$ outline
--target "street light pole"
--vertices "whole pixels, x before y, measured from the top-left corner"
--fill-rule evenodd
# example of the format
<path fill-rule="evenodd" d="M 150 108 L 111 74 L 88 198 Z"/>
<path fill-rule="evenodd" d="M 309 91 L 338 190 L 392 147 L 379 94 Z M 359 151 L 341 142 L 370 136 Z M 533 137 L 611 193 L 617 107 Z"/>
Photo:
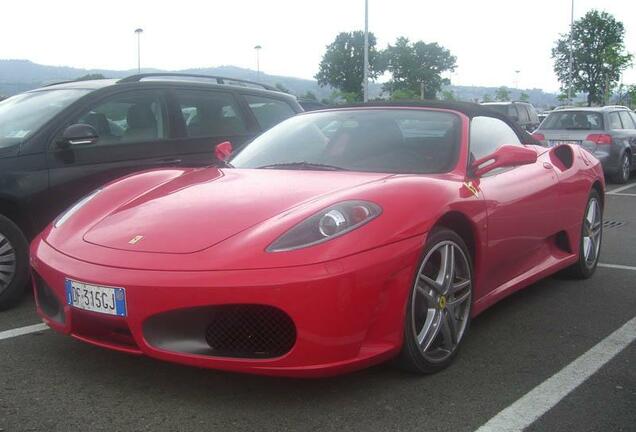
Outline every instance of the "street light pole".
<path fill-rule="evenodd" d="M 365 20 L 364 43 L 364 66 L 363 89 L 363 98 L 364 102 L 368 102 L 368 88 L 369 66 L 369 49 L 368 26 L 368 0 L 365 0 Z"/>
<path fill-rule="evenodd" d="M 520 70 L 515 70 L 515 80 L 513 84 L 515 89 L 519 89 L 519 76 Z"/>
<path fill-rule="evenodd" d="M 260 82 L 260 51 L 262 48 L 262 46 L 260 45 L 256 45 L 254 48 L 256 51 L 257 72 L 257 81 Z"/>
<path fill-rule="evenodd" d="M 140 73 L 141 66 L 140 57 L 140 41 L 141 33 L 143 33 L 143 29 L 142 28 L 138 28 L 134 31 L 137 35 L 137 40 L 138 68 L 138 73 Z"/>
<path fill-rule="evenodd" d="M 574 12 L 574 0 L 571 0 L 571 21 L 569 43 L 569 58 L 568 81 L 568 99 L 569 105 L 572 105 L 572 86 L 573 64 L 573 34 Z"/>

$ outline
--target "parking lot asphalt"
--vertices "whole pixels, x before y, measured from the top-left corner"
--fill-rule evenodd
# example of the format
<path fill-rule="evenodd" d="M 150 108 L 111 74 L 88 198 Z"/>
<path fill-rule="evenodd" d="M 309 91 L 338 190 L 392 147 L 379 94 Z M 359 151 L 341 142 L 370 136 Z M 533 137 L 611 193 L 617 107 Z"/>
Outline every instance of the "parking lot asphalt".
<path fill-rule="evenodd" d="M 260 377 L 189 368 L 107 351 L 46 331 L 0 340 L 0 431 L 177 431 L 208 430 L 473 431 L 567 366 L 636 316 L 636 269 L 600 267 L 592 279 L 577 282 L 557 276 L 542 281 L 502 301 L 475 319 L 455 364 L 437 375 L 422 377 L 406 374 L 384 365 L 340 377 L 318 380 L 300 380 Z M 636 346 L 633 342 L 528 427 L 529 431 L 636 431 Z M 636 267 L 636 180 L 632 180 L 633 187 L 607 195 L 605 219 L 623 223 L 605 231 L 601 263 Z M 0 332 L 37 323 L 32 298 L 26 298 L 17 309 L 0 313 Z"/>

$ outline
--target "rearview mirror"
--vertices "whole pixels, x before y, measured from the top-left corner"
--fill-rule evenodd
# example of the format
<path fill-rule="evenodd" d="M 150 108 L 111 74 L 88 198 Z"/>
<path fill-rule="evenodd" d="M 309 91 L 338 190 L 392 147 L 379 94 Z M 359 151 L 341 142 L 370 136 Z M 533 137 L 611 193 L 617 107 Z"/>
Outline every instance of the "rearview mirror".
<path fill-rule="evenodd" d="M 215 148 L 215 155 L 218 160 L 225 161 L 229 158 L 232 153 L 233 150 L 232 145 L 230 141 L 224 141 L 226 142 L 219 143 Z"/>
<path fill-rule="evenodd" d="M 516 145 L 503 145 L 492 154 L 475 161 L 471 166 L 473 173 L 476 177 L 480 177 L 494 169 L 506 167 L 511 167 L 536 163 L 537 159 L 537 153 L 533 149 Z"/>
<path fill-rule="evenodd" d="M 99 138 L 97 131 L 92 125 L 79 123 L 71 125 L 64 130 L 61 142 L 61 147 L 66 148 L 75 145 L 81 145 L 94 144 Z"/>

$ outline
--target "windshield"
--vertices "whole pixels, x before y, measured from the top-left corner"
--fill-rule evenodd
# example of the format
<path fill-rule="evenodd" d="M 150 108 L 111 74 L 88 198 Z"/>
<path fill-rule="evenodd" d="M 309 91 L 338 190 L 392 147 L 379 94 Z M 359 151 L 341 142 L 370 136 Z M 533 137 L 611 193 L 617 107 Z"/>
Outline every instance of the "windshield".
<path fill-rule="evenodd" d="M 460 142 L 460 117 L 454 114 L 429 110 L 387 109 L 313 112 L 294 117 L 279 124 L 256 139 L 232 160 L 232 165 L 237 168 L 336 169 L 371 172 L 402 173 L 436 173 L 450 171 L 455 164 Z"/>
<path fill-rule="evenodd" d="M 594 112 L 578 111 L 560 111 L 560 112 L 551 112 L 541 125 L 541 129 L 546 130 L 603 130 L 604 128 L 602 114 Z"/>
<path fill-rule="evenodd" d="M 89 90 L 70 89 L 66 90 L 47 90 L 20 94 L 0 102 L 0 148 L 8 147 L 19 144 L 27 139 L 49 120 L 70 104 L 89 92 Z"/>

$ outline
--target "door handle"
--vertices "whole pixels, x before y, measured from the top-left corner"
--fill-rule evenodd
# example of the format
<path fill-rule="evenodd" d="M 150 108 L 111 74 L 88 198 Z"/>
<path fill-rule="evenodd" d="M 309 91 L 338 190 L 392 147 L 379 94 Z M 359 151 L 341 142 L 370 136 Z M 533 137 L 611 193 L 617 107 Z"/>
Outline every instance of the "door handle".
<path fill-rule="evenodd" d="M 544 162 L 543 165 L 544 168 L 548 169 L 552 169 L 552 165 L 550 163 Z"/>

